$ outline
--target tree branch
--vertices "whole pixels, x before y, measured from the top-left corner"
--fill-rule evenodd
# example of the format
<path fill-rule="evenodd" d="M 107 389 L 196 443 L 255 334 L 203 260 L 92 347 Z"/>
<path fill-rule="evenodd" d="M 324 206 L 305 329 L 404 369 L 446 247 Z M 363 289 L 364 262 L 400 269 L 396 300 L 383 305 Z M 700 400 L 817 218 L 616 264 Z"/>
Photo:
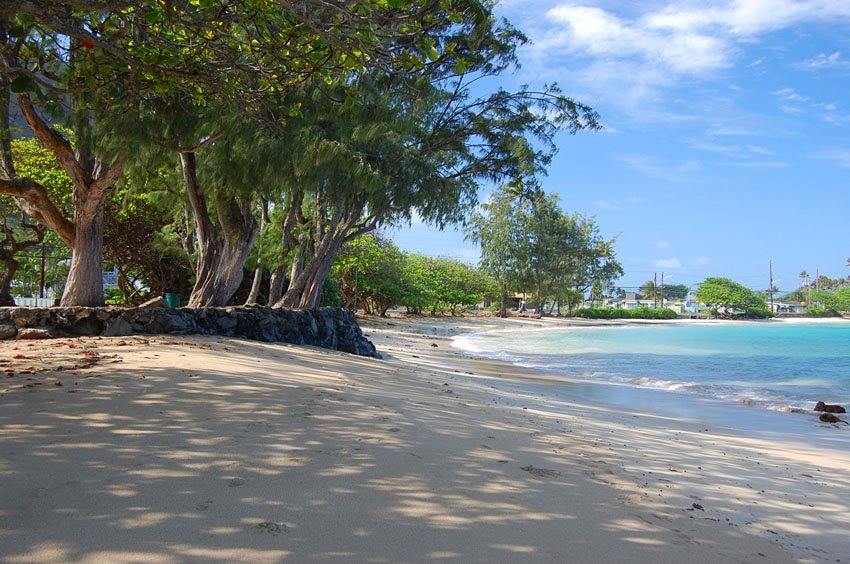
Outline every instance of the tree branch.
<path fill-rule="evenodd" d="M 77 159 L 72 146 L 64 137 L 46 123 L 37 113 L 28 95 L 24 94 L 18 94 L 18 104 L 28 124 L 42 145 L 53 153 L 57 158 L 65 171 L 72 180 L 76 188 L 87 191 L 92 182 L 92 178 Z"/>
<path fill-rule="evenodd" d="M 50 199 L 48 194 L 44 187 L 31 179 L 18 177 L 13 179 L 0 179 L 0 194 L 6 194 L 15 198 L 19 207 L 32 218 L 56 232 L 69 246 L 73 245 L 75 231 L 74 224 L 67 219 L 63 215 Z"/>

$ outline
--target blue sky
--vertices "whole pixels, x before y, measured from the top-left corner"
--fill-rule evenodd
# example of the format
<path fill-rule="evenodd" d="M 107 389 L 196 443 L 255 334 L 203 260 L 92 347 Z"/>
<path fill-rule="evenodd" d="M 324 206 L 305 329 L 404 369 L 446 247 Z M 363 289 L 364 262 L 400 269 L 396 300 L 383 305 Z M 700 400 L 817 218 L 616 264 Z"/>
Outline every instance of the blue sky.
<path fill-rule="evenodd" d="M 768 260 L 773 258 L 774 276 L 783 291 L 797 288 L 801 269 L 834 277 L 850 275 L 846 263 L 850 247 L 850 0 L 753 0 L 697 2 L 502 0 L 495 10 L 527 34 L 533 43 L 520 51 L 522 69 L 502 79 L 506 88 L 557 82 L 567 94 L 599 111 L 606 131 L 558 136 L 559 151 L 542 186 L 547 192 L 558 192 L 563 209 L 594 215 L 605 237 L 618 237 L 617 254 L 626 272 L 619 286 L 638 286 L 662 270 L 670 283 L 694 286 L 708 276 L 726 276 L 759 290 L 768 286 Z M 386 232 L 403 250 L 475 261 L 479 251 L 454 230 L 440 232 L 422 225 Z"/>

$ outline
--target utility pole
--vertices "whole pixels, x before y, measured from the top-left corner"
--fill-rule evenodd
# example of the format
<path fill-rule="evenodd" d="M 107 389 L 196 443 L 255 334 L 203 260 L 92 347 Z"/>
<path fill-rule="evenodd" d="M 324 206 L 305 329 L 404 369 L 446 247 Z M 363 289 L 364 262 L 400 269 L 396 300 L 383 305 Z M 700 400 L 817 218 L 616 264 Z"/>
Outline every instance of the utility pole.
<path fill-rule="evenodd" d="M 664 308 L 664 273 L 662 270 L 661 275 L 660 297 L 661 304 L 661 307 Z"/>
<path fill-rule="evenodd" d="M 46 255 L 46 248 L 45 243 L 42 242 L 41 249 L 41 258 L 40 279 L 40 283 L 39 298 L 44 298 L 45 286 Z"/>
<path fill-rule="evenodd" d="M 658 297 L 657 276 L 658 272 L 654 272 L 653 288 L 654 304 L 654 308 L 658 308 Z"/>
<path fill-rule="evenodd" d="M 772 259 L 769 259 L 769 291 L 768 289 L 770 300 L 770 307 L 771 313 L 775 313 L 774 306 L 774 286 L 772 270 Z"/>
<path fill-rule="evenodd" d="M 815 284 L 816 294 L 816 298 L 818 297 L 817 290 L 819 290 L 819 268 L 816 268 L 816 275 Z M 818 304 L 819 306 L 821 305 L 819 304 Z"/>

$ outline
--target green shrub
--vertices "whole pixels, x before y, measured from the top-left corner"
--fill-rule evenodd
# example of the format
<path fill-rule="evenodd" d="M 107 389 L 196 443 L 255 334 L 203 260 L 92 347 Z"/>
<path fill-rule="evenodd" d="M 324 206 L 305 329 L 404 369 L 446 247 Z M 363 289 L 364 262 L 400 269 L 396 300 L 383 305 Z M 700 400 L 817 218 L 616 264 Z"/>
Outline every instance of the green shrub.
<path fill-rule="evenodd" d="M 332 278 L 327 278 L 323 284 L 321 291 L 319 303 L 320 307 L 343 307 L 343 302 L 339 284 Z"/>
<path fill-rule="evenodd" d="M 825 307 L 808 307 L 806 311 L 807 315 L 815 317 L 837 317 L 839 314 L 835 311 L 829 308 Z"/>
<path fill-rule="evenodd" d="M 126 305 L 123 295 L 118 288 L 106 288 L 104 291 L 104 303 L 107 305 Z"/>
<path fill-rule="evenodd" d="M 666 308 L 655 309 L 649 308 L 626 309 L 616 308 L 583 308 L 576 311 L 574 315 L 578 317 L 592 319 L 673 319 L 677 318 L 677 314 L 673 310 Z"/>

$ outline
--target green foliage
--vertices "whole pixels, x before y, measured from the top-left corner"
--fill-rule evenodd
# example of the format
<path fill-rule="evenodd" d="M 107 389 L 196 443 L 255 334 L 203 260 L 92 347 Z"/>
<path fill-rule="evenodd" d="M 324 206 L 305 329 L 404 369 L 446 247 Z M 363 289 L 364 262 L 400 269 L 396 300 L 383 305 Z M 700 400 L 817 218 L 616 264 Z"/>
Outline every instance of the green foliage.
<path fill-rule="evenodd" d="M 404 305 L 417 312 L 428 311 L 432 314 L 441 313 L 450 313 L 454 315 L 467 308 L 483 301 L 485 295 L 492 292 L 492 282 L 478 270 L 458 261 L 444 258 L 435 258 L 415 254 L 407 256 L 404 272 L 405 293 L 403 301 Z"/>
<path fill-rule="evenodd" d="M 698 299 L 716 313 L 727 318 L 738 316 L 750 318 L 766 318 L 772 316 L 763 295 L 753 291 L 727 278 L 707 278 L 699 287 L 695 294 Z"/>
<path fill-rule="evenodd" d="M 3 71 L 20 101 L 31 99 L 47 123 L 62 120 L 72 126 L 82 169 L 93 163 L 124 171 L 134 187 L 149 194 L 168 182 L 173 197 L 179 178 L 172 173 L 179 153 L 197 155 L 200 198 L 192 196 L 196 219 L 208 213 L 212 227 L 197 232 L 238 233 L 232 209 L 245 210 L 263 197 L 280 222 L 261 234 L 250 264 L 272 269 L 290 262 L 313 278 L 302 286 L 308 308 L 341 244 L 378 227 L 419 218 L 439 226 L 462 221 L 484 180 L 532 189 L 555 153 L 555 133 L 601 128 L 594 110 L 563 95 L 556 84 L 513 92 L 482 90 L 480 85 L 516 64 L 516 51 L 527 39 L 508 23 L 492 16 L 492 3 L 479 0 L 443 1 L 363 0 L 341 3 L 306 0 L 293 9 L 288 2 L 192 0 L 188 2 L 92 3 L 16 3 L 0 6 L 0 18 L 10 30 L 2 48 L 10 54 Z M 187 258 L 193 253 L 191 220 L 176 224 L 154 199 L 108 210 L 106 256 L 121 268 L 125 299 L 141 285 L 172 290 L 184 281 Z M 430 263 L 424 266 L 413 263 L 376 277 L 369 299 L 378 311 L 406 295 L 414 307 L 455 312 L 493 285 L 457 264 Z M 599 296 L 615 269 L 597 274 L 615 262 L 597 257 L 611 254 L 593 238 L 593 221 L 575 217 L 563 224 L 597 246 L 596 258 L 583 257 L 573 272 L 597 272 L 591 283 L 577 274 L 571 284 Z M 567 296 L 569 291 L 540 278 L 549 255 L 533 251 L 535 269 L 524 268 L 522 275 L 536 274 L 537 295 Z M 70 184 L 49 198 L 68 217 L 90 192 L 75 172 L 77 195 L 69 201 Z M 551 248 L 541 208 L 529 216 L 540 224 L 534 250 Z M 70 242 L 74 231 L 53 214 L 41 215 Z M 406 267 L 418 284 L 414 293 L 399 280 Z M 43 184 L 53 181 L 26 167 L 17 172 Z M 85 205 L 102 210 L 110 187 Z M 168 268 L 156 264 L 152 252 L 164 253 Z M 424 280 L 418 270 L 433 271 L 438 280 Z M 297 225 L 281 226 L 294 209 Z"/>
<path fill-rule="evenodd" d="M 489 202 L 481 206 L 482 212 L 474 214 L 468 224 L 468 238 L 480 244 L 482 252 L 481 266 L 498 284 L 502 304 L 506 301 L 509 293 L 522 291 L 530 294 L 542 312 L 543 304 L 553 303 L 571 308 L 589 293 L 592 299 L 601 299 L 603 294 L 611 289 L 615 279 L 622 275 L 622 267 L 614 257 L 613 240 L 607 241 L 601 237 L 594 219 L 578 214 L 566 214 L 560 208 L 555 197 L 536 190 L 528 191 L 517 185 L 505 185 L 494 193 Z"/>
<path fill-rule="evenodd" d="M 663 299 L 668 301 L 677 300 L 682 300 L 686 299 L 690 288 L 686 285 L 669 285 L 665 284 L 663 287 Z M 662 300 L 662 289 L 661 284 L 656 285 L 655 280 L 647 280 L 640 288 L 638 292 L 640 299 L 655 299 Z"/>
<path fill-rule="evenodd" d="M 62 264 L 71 256 L 61 239 L 41 226 L 36 226 L 33 220 L 20 210 L 10 196 L 0 195 L 0 236 L 0 256 L 3 260 L 3 275 L 14 271 L 14 279 L 9 279 L 5 276 L 0 276 L 1 285 L 9 286 L 0 290 L 1 295 L 11 290 L 17 295 L 38 296 L 40 289 L 42 262 L 42 250 L 44 255 L 45 287 L 59 294 L 64 286 L 63 278 L 67 273 L 67 264 Z M 71 181 L 51 152 L 45 149 L 34 139 L 23 138 L 11 140 L 11 154 L 18 174 L 32 179 L 40 183 L 51 197 L 67 207 L 72 191 Z"/>
<path fill-rule="evenodd" d="M 126 300 L 122 292 L 119 288 L 107 288 L 104 290 L 105 296 L 104 303 L 107 305 L 129 305 Z"/>
<path fill-rule="evenodd" d="M 821 307 L 811 306 L 807 308 L 806 313 L 808 316 L 815 317 L 833 317 L 837 315 L 835 311 L 827 307 Z"/>
<path fill-rule="evenodd" d="M 104 257 L 107 264 L 117 267 L 119 274 L 118 281 L 123 302 L 127 304 L 141 303 L 150 295 L 163 295 L 170 292 L 186 295 L 190 286 L 191 266 L 189 258 L 180 245 L 172 223 L 173 210 L 169 208 L 174 201 L 169 198 L 160 198 L 156 192 L 136 193 L 123 189 L 118 191 L 107 205 L 104 221 Z"/>
<path fill-rule="evenodd" d="M 844 312 L 850 311 L 850 287 L 845 287 L 832 291 L 819 289 L 810 291 L 811 301 L 807 308 L 806 313 L 810 315 L 823 316 L 834 316 Z"/>
<path fill-rule="evenodd" d="M 666 308 L 639 308 L 633 309 L 611 308 L 583 308 L 577 310 L 574 315 L 578 317 L 592 319 L 659 319 L 663 320 L 676 319 L 678 315 L 673 310 Z"/>
<path fill-rule="evenodd" d="M 405 256 L 392 242 L 373 234 L 365 234 L 347 243 L 338 255 L 331 276 L 339 287 L 342 301 L 345 306 L 353 310 L 360 304 L 366 312 L 384 316 L 388 309 L 400 303 L 405 295 L 402 278 Z"/>
<path fill-rule="evenodd" d="M 11 146 L 16 172 L 18 176 L 30 178 L 43 186 L 52 200 L 62 207 L 69 206 L 73 188 L 72 181 L 59 164 L 54 154 L 49 150 L 43 147 L 37 140 L 30 138 L 12 139 Z"/>
<path fill-rule="evenodd" d="M 663 290 L 664 298 L 668 300 L 684 300 L 687 298 L 689 291 L 689 286 L 682 284 L 678 284 L 668 285 L 666 283 Z"/>
<path fill-rule="evenodd" d="M 324 283 L 321 290 L 319 305 L 321 307 L 341 307 L 344 305 L 339 284 L 332 278 L 327 278 Z"/>
<path fill-rule="evenodd" d="M 392 306 L 403 306 L 412 312 L 447 313 L 456 314 L 468 307 L 479 303 L 494 291 L 493 282 L 480 271 L 458 261 L 442 258 L 433 258 L 417 254 L 405 255 L 391 242 L 377 235 L 367 234 L 350 241 L 339 254 L 334 266 L 332 277 L 339 284 L 343 301 L 346 307 L 354 308 L 355 302 L 367 312 L 384 316 Z"/>

